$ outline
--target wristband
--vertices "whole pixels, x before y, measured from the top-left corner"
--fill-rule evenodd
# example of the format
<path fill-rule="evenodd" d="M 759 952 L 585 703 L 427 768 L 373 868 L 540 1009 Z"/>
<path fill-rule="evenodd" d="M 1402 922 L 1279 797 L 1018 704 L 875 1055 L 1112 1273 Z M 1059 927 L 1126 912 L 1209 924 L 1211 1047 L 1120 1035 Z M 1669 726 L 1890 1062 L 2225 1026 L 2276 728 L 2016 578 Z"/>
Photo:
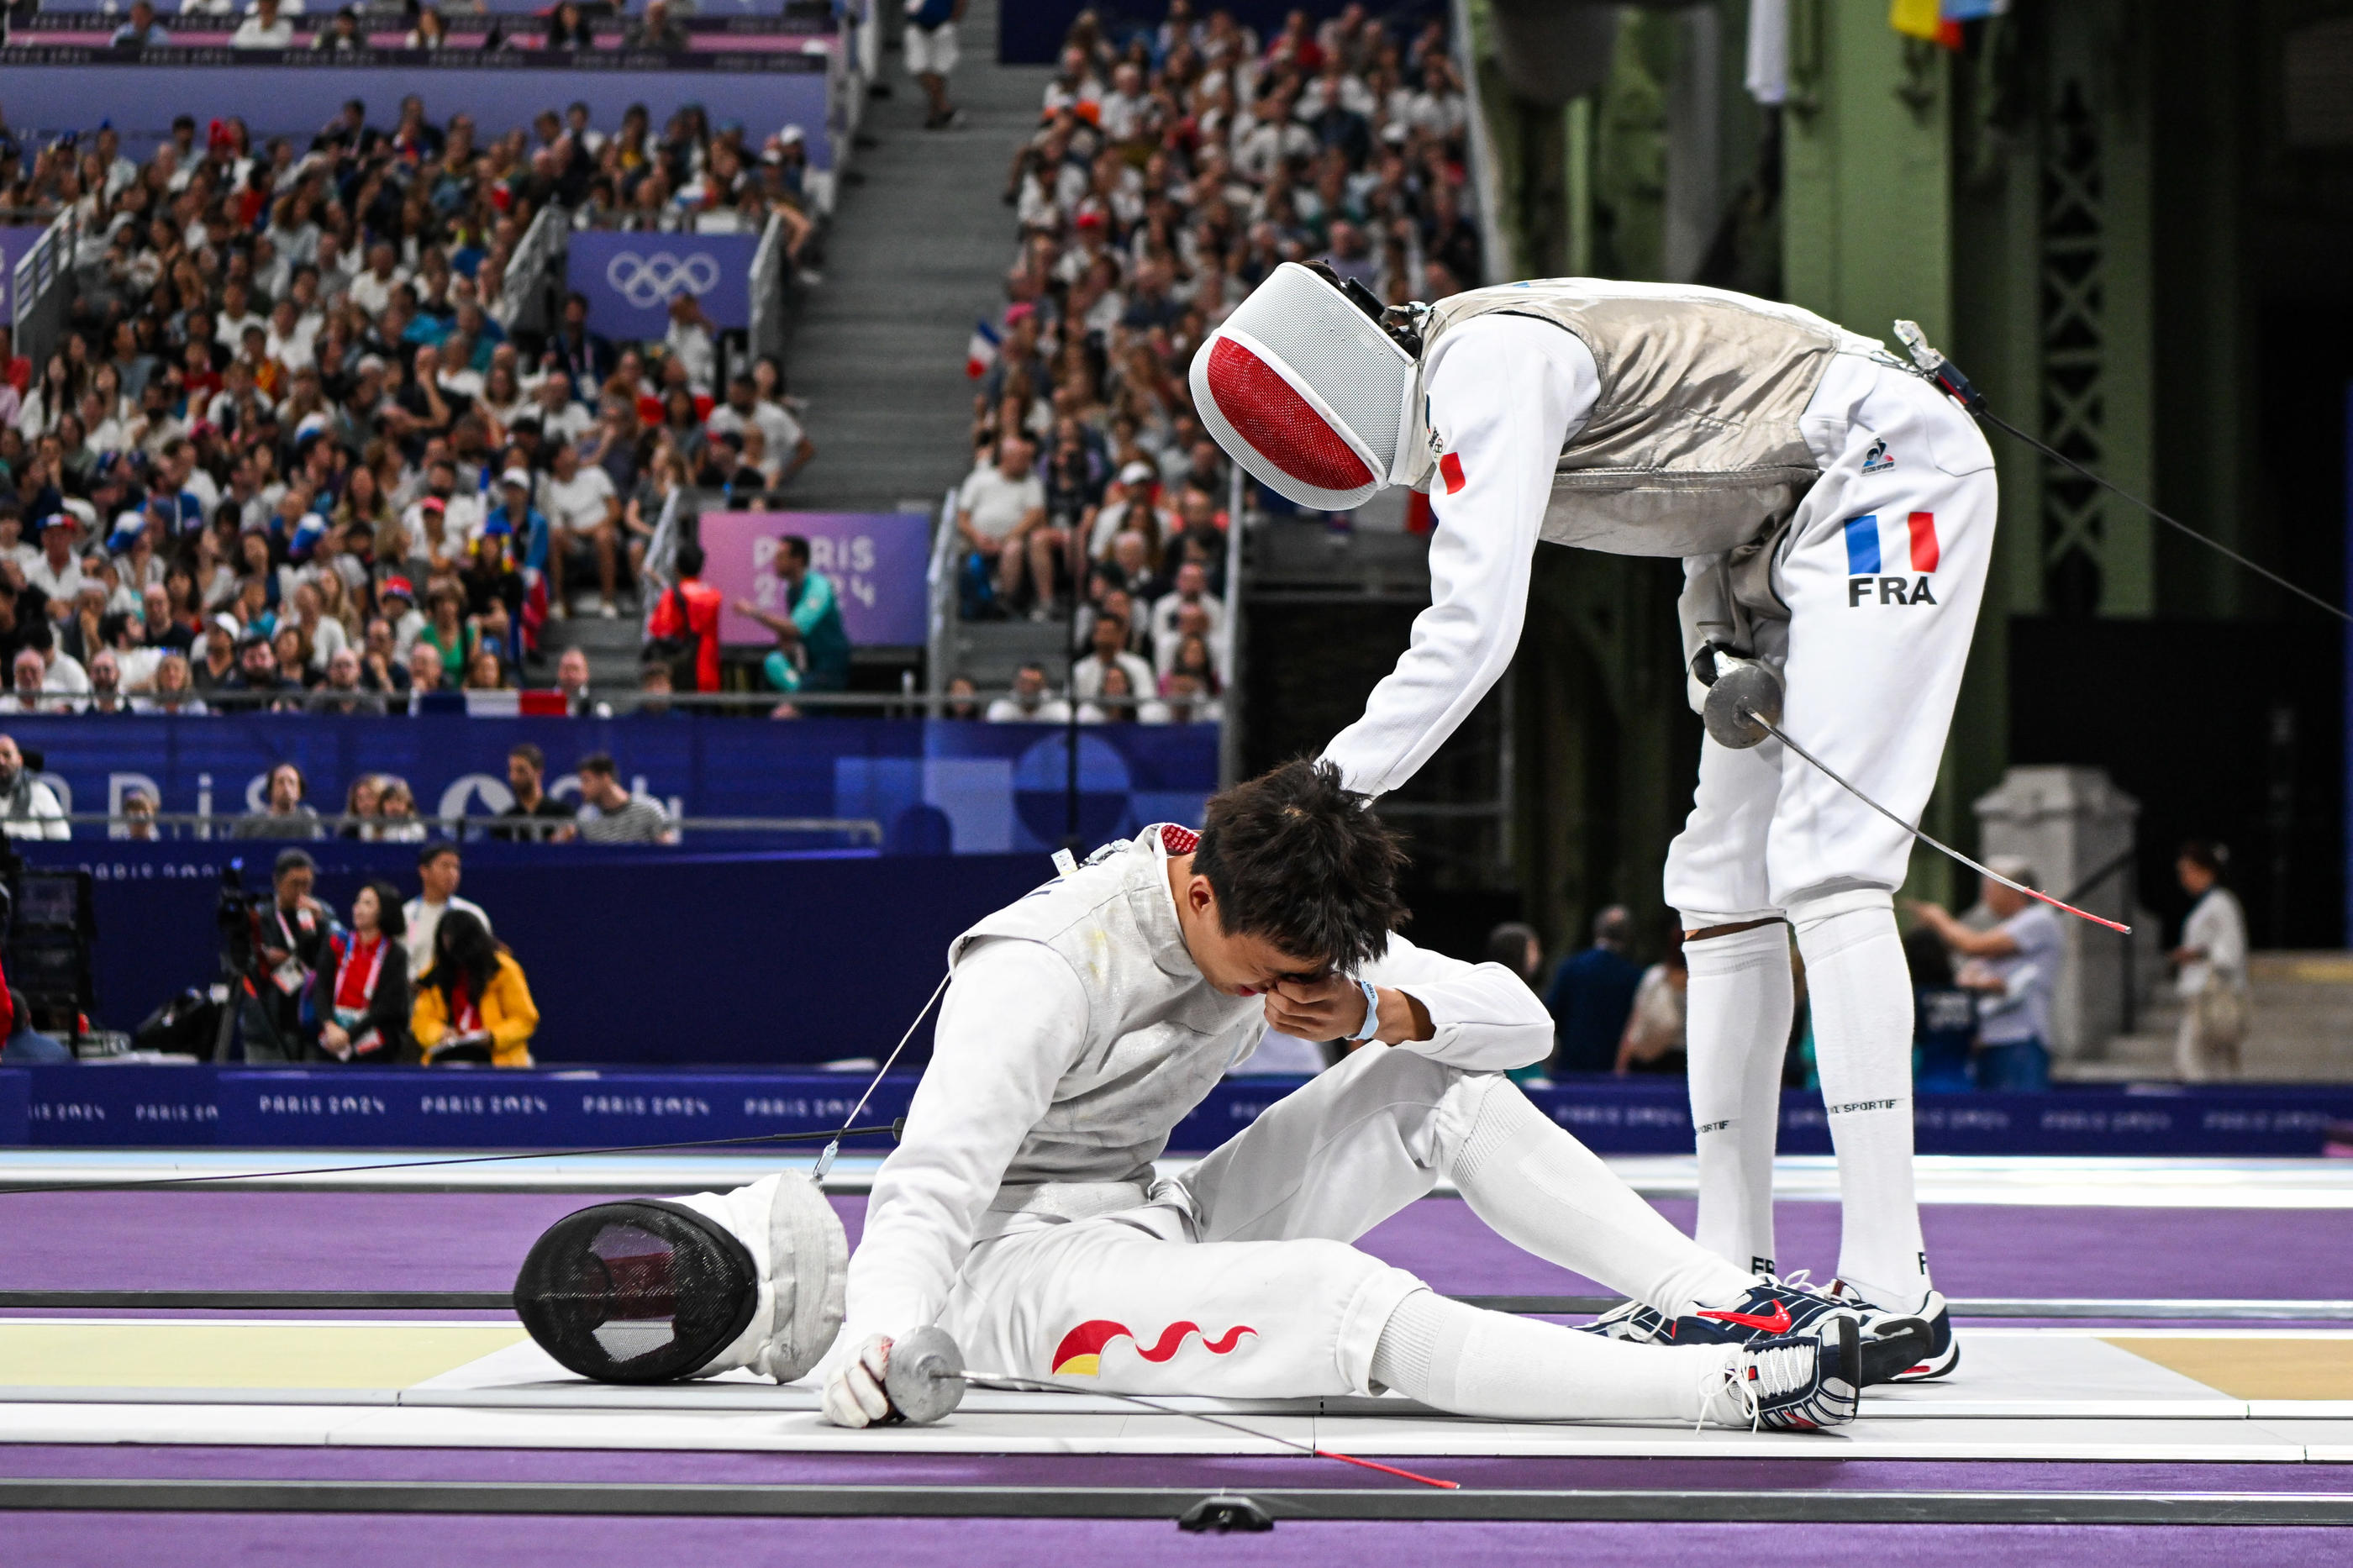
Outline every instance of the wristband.
<path fill-rule="evenodd" d="M 1377 988 L 1370 983 L 1360 978 L 1357 983 L 1362 991 L 1366 1005 L 1366 1016 L 1358 1030 L 1347 1037 L 1352 1041 L 1360 1043 L 1369 1041 L 1377 1035 L 1378 1028 Z"/>

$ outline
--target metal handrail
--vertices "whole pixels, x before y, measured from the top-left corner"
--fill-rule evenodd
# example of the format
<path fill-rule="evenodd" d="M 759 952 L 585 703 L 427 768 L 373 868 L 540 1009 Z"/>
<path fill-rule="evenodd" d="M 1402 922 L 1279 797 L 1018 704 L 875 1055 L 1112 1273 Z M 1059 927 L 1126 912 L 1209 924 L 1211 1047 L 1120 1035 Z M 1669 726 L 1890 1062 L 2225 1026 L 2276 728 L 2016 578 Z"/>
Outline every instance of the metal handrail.
<path fill-rule="evenodd" d="M 649 693 L 628 688 L 587 694 L 587 701 L 608 711 L 545 716 L 551 718 L 622 716 L 644 708 L 767 712 L 786 702 L 798 709 L 886 709 L 939 718 L 949 705 L 987 701 L 1016 694 L 1011 685 L 978 687 L 969 696 L 936 690 L 792 692 L 768 691 Z M 22 715 L 36 718 L 182 718 L 195 721 L 217 715 L 265 711 L 279 704 L 300 704 L 277 709 L 287 716 L 317 719 L 410 717 L 408 697 L 396 694 L 385 698 L 385 705 L 348 714 L 328 711 L 324 704 L 336 699 L 323 688 L 299 693 L 216 691 L 199 694 L 210 711 L 205 714 L 127 711 L 94 714 L 60 708 L 54 712 Z M 1131 707 L 1166 700 L 1154 691 L 1120 697 L 1089 696 L 1079 700 L 1102 706 Z M 41 698 L 65 703 L 87 700 L 75 694 L 45 691 Z M 1047 699 L 1058 700 L 1068 694 L 1049 689 Z M 480 717 L 538 717 L 527 714 L 498 714 Z M 149 694 L 131 694 L 132 700 L 147 700 Z M 1224 701 L 1222 693 L 1200 700 Z M 385 694 L 361 691 L 363 697 L 379 697 Z M 3 728 L 13 716 L 0 716 Z M 449 717 L 470 716 L 454 710 Z"/>
<path fill-rule="evenodd" d="M 559 203 L 551 201 L 537 213 L 515 252 L 502 283 L 500 298 L 490 311 L 502 328 L 512 329 L 531 304 L 535 291 L 543 288 L 549 263 L 566 250 L 570 230 L 570 213 Z"/>
<path fill-rule="evenodd" d="M 72 212 L 62 212 L 37 240 L 15 262 L 10 291 L 15 353 L 30 360 L 37 367 L 45 363 L 54 346 L 52 340 L 63 326 L 64 308 L 52 309 L 51 290 L 62 285 L 69 287 L 75 259 L 77 231 Z"/>
<path fill-rule="evenodd" d="M 784 331 L 785 301 L 784 258 L 785 254 L 784 226 L 781 215 L 770 213 L 754 254 L 749 275 L 749 316 L 747 338 L 751 357 L 755 363 L 762 355 L 782 355 L 785 348 Z"/>
<path fill-rule="evenodd" d="M 926 570 L 926 585 L 928 597 L 927 679 L 931 695 L 935 699 L 944 694 L 957 616 L 956 573 L 957 490 L 951 486 L 943 498 Z"/>

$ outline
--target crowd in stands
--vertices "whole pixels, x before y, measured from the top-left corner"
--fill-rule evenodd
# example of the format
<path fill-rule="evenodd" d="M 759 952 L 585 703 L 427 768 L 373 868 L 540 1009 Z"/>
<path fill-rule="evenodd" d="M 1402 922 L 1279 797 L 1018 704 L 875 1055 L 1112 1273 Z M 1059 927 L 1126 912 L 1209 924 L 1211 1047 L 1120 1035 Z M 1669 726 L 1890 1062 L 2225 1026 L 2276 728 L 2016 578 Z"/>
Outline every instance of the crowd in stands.
<path fill-rule="evenodd" d="M 1318 261 L 1391 303 L 1440 299 L 1481 281 L 1480 243 L 1464 193 L 1467 106 L 1440 21 L 1402 39 L 1355 4 L 1319 26 L 1297 10 L 1266 40 L 1221 10 L 1198 16 L 1188 0 L 1171 0 L 1158 26 L 1116 40 L 1092 11 L 1073 22 L 1032 132 L 1015 153 L 1005 195 L 1019 228 L 995 344 L 979 353 L 971 436 L 976 465 L 958 492 L 955 523 L 966 550 L 962 585 L 966 617 L 1070 618 L 1085 657 L 1070 692 L 1052 693 L 1042 667 L 1026 670 L 990 718 L 1050 719 L 1073 700 L 1101 717 L 1215 713 L 1229 662 L 1221 627 L 1229 490 L 1227 462 L 1191 409 L 1187 369 L 1195 348 L 1280 263 Z M 1289 513 L 1288 502 L 1253 487 L 1255 510 Z"/>
<path fill-rule="evenodd" d="M 592 613 L 613 617 L 659 600 L 692 533 L 691 489 L 744 496 L 773 490 L 814 455 L 768 358 L 723 375 L 716 335 L 691 295 L 679 296 L 660 342 L 618 346 L 587 329 L 587 300 L 575 295 L 544 338 L 511 332 L 507 272 L 537 213 L 560 203 L 580 226 L 756 231 L 780 214 L 796 251 L 811 228 L 801 208 L 802 144 L 791 126 L 759 147 L 689 105 L 658 132 L 641 106 L 609 134 L 591 127 L 584 105 L 491 138 L 462 113 L 438 126 L 412 95 L 386 130 L 356 100 L 308 142 L 254 142 L 240 121 L 180 118 L 143 165 L 126 156 L 113 128 L 38 147 L 0 129 L 0 204 L 31 216 L 69 215 L 79 240 L 74 298 L 62 341 L 37 365 L 0 342 L 0 711 L 198 712 L 231 708 L 406 710 L 419 693 L 515 688 L 533 674 L 543 627 L 593 587 Z"/>
<path fill-rule="evenodd" d="M 435 51 L 461 43 L 449 33 L 452 17 L 468 25 L 464 46 L 480 51 L 534 47 L 571 51 L 617 46 L 637 52 L 678 52 L 691 47 L 681 16 L 691 5 L 672 6 L 668 0 L 649 0 L 635 16 L 619 16 L 603 0 L 563 0 L 534 17 L 488 16 L 469 0 L 424 5 L 417 0 L 378 0 L 320 10 L 318 26 L 298 31 L 293 19 L 306 17 L 306 0 L 195 0 L 163 8 L 151 0 L 133 0 L 126 20 L 108 37 L 112 48 L 144 52 L 185 46 L 158 22 L 159 10 L 169 8 L 185 19 L 227 18 L 239 8 L 246 12 L 230 35 L 227 47 L 240 50 L 306 49 L 322 53 L 362 53 L 380 47 Z"/>

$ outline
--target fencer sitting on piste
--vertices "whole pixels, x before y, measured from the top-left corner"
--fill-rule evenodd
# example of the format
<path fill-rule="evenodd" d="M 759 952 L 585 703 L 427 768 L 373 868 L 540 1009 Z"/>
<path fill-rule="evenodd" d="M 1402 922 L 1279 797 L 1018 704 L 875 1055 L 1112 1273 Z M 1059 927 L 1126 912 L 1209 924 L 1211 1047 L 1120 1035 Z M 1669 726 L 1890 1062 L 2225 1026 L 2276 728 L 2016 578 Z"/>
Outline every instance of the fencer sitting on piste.
<path fill-rule="evenodd" d="M 893 1339 L 937 1324 L 976 1367 L 1126 1392 L 1271 1397 L 1398 1392 L 1450 1412 L 1524 1419 L 1646 1419 L 1798 1429 L 1851 1420 L 1862 1384 L 1913 1356 L 1917 1320 L 1889 1322 L 1734 1266 L 1680 1234 L 1504 1076 L 1548 1050 L 1551 1025 L 1539 1002 L 1508 970 L 1428 953 L 1397 934 L 1398 842 L 1329 766 L 1298 761 L 1212 799 L 1202 831 L 1156 825 L 980 922 L 956 940 L 934 1048 L 896 1147 L 876 1174 L 860 1243 L 847 1269 L 847 1324 L 838 1337 L 840 1228 L 797 1175 L 670 1205 L 626 1205 L 660 1237 L 586 1242 L 598 1210 L 565 1221 L 535 1247 L 516 1297 L 535 1336 L 575 1369 L 621 1378 L 709 1374 L 744 1365 L 786 1380 L 819 1367 L 826 1416 L 859 1427 L 892 1414 L 883 1382 Z M 1451 1301 L 1349 1243 L 1425 1194 L 1449 1175 L 1480 1219 L 1527 1251 L 1628 1293 L 1673 1323 L 1674 1345 L 1636 1345 Z M 1365 1043 L 1181 1176 L 1155 1183 L 1153 1165 L 1175 1127 L 1268 1030 Z M 637 1288 L 652 1307 L 616 1310 L 614 1293 Z"/>
<path fill-rule="evenodd" d="M 1307 508 L 1346 510 L 1391 484 L 1427 489 L 1437 521 L 1430 553 L 1432 604 L 1416 621 L 1409 648 L 1325 752 L 1349 786 L 1376 795 L 1409 782 L 1503 674 L 1519 641 L 1538 541 L 1622 554 L 1681 558 L 1686 584 L 1679 606 L 1693 706 L 1786 676 L 1785 733 L 1905 822 L 1916 822 L 1935 784 L 1990 557 L 1997 497 L 1992 454 L 1967 413 L 1874 341 L 1787 304 L 1695 286 L 1565 278 L 1498 285 L 1397 310 L 1293 263 L 1264 280 L 1196 353 L 1190 384 L 1205 428 L 1261 482 Z M 1774 1271 L 1772 1181 L 1782 1061 L 1792 1014 L 1791 931 L 1807 967 L 1819 1067 L 1841 1178 L 1843 1227 L 1836 1294 L 1928 1320 L 1926 1352 L 1902 1380 L 1945 1375 L 1957 1360 L 1946 1304 L 1932 1285 L 1914 1188 L 1910 986 L 1891 901 L 1905 877 L 1911 836 L 1784 747 L 1757 727 L 1725 744 L 1712 718 L 1690 818 L 1668 852 L 1663 897 L 1682 915 L 1689 968 L 1689 1077 L 1699 1165 L 1698 1239 L 1760 1275 Z M 1641 1306 L 1609 1318 L 1607 1332 L 1654 1339 L 1664 1325 Z"/>

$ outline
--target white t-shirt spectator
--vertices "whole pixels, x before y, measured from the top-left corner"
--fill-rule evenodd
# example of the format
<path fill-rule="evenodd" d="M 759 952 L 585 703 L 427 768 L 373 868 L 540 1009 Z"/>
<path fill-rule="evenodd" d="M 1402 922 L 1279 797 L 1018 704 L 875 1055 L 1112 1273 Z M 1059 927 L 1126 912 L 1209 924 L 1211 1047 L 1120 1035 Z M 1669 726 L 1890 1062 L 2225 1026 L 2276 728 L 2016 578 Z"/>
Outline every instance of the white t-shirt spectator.
<path fill-rule="evenodd" d="M 804 437 L 804 430 L 789 411 L 775 402 L 757 402 L 749 416 L 738 413 L 732 405 L 723 403 L 705 420 L 705 431 L 712 436 L 733 434 L 741 436 L 748 425 L 762 431 L 769 458 L 788 462 Z"/>
<path fill-rule="evenodd" d="M 408 278 L 406 273 L 396 268 L 389 279 L 379 279 L 373 270 L 364 270 L 352 279 L 348 289 L 348 297 L 372 317 L 380 315 L 389 302 L 392 288 Z"/>
<path fill-rule="evenodd" d="M 50 602 L 71 602 L 79 594 L 83 580 L 78 559 L 69 558 L 63 569 L 52 569 L 44 552 L 25 567 L 26 580 L 30 585 L 40 589 Z"/>
<path fill-rule="evenodd" d="M 525 416 L 538 418 L 544 443 L 550 448 L 558 446 L 575 445 L 596 422 L 593 412 L 576 400 L 567 402 L 559 408 L 552 412 L 542 405 L 534 405 L 525 411 Z"/>
<path fill-rule="evenodd" d="M 611 503 L 618 498 L 609 475 L 597 464 L 582 464 L 568 483 L 557 480 L 553 472 L 542 477 L 539 506 L 553 528 L 589 531 L 606 523 L 611 514 Z"/>
<path fill-rule="evenodd" d="M 993 463 L 976 468 L 964 482 L 958 493 L 958 511 L 968 515 L 971 528 L 986 538 L 1002 541 L 1032 511 L 1043 509 L 1046 498 L 1042 479 L 1033 470 L 1020 480 L 1010 479 Z"/>
<path fill-rule="evenodd" d="M 1098 657 L 1091 654 L 1077 664 L 1071 677 L 1073 692 L 1082 700 L 1091 701 L 1101 695 L 1104 667 Z M 1157 689 L 1157 679 L 1151 666 L 1138 655 L 1124 652 L 1117 656 L 1117 662 L 1128 673 L 1130 695 L 1141 698 L 1149 696 Z"/>
<path fill-rule="evenodd" d="M 1058 698 L 1047 697 L 1040 700 L 1034 707 L 1025 710 L 1017 699 L 1008 696 L 993 700 L 985 713 L 986 722 L 1026 722 L 1068 723 L 1071 716 L 1068 703 Z"/>
<path fill-rule="evenodd" d="M 294 35 L 292 26 L 282 14 L 274 24 L 265 25 L 258 14 L 247 16 L 232 35 L 228 47 L 238 49 L 287 49 L 292 47 Z"/>
<path fill-rule="evenodd" d="M 1179 637 L 1178 618 L 1187 603 L 1180 593 L 1171 592 L 1155 602 L 1149 615 L 1149 626 L 1155 652 L 1164 645 L 1172 643 Z M 1222 631 L 1223 605 L 1218 598 L 1205 592 L 1194 602 L 1205 612 L 1208 621 L 1205 636 L 1214 644 Z"/>
<path fill-rule="evenodd" d="M 2036 902 L 1995 928 L 2010 936 L 2017 952 L 1999 957 L 1976 961 L 1989 975 L 2002 982 L 2003 992 L 1988 994 L 1979 1008 L 1979 1040 L 1985 1046 L 2008 1045 L 2035 1038 L 2048 1046 L 2051 1039 L 2051 1001 L 2062 958 L 2063 936 L 2057 916 L 2046 906 Z"/>
<path fill-rule="evenodd" d="M 20 780 L 20 789 L 0 798 L 0 830 L 12 838 L 69 839 L 72 835 L 62 807 L 49 785 L 35 777 Z"/>
<path fill-rule="evenodd" d="M 441 918 L 451 910 L 461 910 L 480 919 L 486 931 L 492 930 L 487 911 L 470 900 L 454 896 L 445 904 L 428 904 L 421 896 L 407 901 L 403 908 L 405 929 L 404 941 L 408 952 L 412 979 L 421 975 L 431 968 L 435 935 Z"/>

